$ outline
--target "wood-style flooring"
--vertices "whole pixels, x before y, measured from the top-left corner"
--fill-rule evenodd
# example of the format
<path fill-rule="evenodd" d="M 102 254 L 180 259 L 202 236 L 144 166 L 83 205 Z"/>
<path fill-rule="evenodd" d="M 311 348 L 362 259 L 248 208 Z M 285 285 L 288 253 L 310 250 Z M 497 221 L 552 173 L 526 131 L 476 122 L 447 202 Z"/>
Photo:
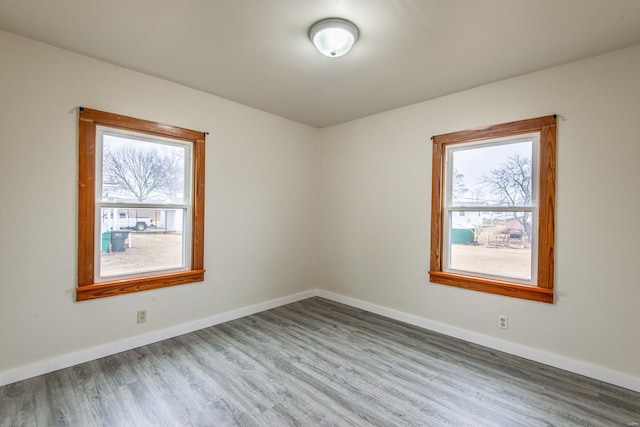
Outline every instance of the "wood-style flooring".
<path fill-rule="evenodd" d="M 373 426 L 637 426 L 640 421 L 640 393 L 631 391 L 482 347 L 320 298 L 312 298 L 178 337 L 5 386 L 0 388 L 0 426 Z"/>

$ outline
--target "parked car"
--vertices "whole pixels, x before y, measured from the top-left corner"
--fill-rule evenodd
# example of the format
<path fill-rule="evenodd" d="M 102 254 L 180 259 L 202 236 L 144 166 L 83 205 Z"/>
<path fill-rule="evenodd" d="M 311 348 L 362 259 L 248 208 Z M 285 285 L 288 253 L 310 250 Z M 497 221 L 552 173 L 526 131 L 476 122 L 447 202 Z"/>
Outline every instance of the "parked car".
<path fill-rule="evenodd" d="M 153 227 L 153 219 L 148 217 L 129 217 L 128 212 L 118 212 L 118 220 L 116 226 L 113 226 L 114 229 L 134 229 L 138 231 L 144 231 L 149 227 Z M 104 214 L 102 220 L 108 223 L 112 221 L 113 219 L 112 215 Z"/>

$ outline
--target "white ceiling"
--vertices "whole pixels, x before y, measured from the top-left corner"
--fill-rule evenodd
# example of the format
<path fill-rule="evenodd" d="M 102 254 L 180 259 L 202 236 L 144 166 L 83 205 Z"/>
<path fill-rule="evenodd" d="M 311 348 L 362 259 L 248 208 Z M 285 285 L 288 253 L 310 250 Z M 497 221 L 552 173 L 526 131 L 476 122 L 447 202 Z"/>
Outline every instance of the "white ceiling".
<path fill-rule="evenodd" d="M 188 86 L 315 127 L 332 125 L 477 86 L 640 43 L 640 0 L 98 0 L 0 0 L 0 29 Z M 360 39 L 351 52 L 340 58 L 327 58 L 317 52 L 307 37 L 308 28 L 314 22 L 325 17 L 342 17 L 353 21 L 360 29 Z"/>

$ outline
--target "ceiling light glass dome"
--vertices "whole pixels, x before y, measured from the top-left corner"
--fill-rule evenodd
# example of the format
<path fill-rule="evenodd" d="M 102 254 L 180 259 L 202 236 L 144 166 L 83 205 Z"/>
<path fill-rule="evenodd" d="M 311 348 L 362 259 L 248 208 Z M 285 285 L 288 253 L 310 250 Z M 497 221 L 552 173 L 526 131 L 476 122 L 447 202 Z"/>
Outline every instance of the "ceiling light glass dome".
<path fill-rule="evenodd" d="M 352 22 L 339 18 L 328 18 L 317 22 L 310 27 L 309 34 L 309 38 L 320 52 L 325 55 L 333 58 L 342 56 L 347 53 L 358 39 L 359 35 L 358 29 Z"/>

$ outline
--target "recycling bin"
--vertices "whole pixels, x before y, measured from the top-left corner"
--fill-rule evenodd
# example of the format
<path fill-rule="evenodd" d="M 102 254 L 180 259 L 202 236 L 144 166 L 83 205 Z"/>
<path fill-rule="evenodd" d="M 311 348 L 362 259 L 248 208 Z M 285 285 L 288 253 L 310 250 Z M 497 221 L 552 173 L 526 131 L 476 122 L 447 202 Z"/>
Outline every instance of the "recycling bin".
<path fill-rule="evenodd" d="M 111 232 L 107 231 L 102 233 L 102 252 L 110 252 L 110 246 Z"/>
<path fill-rule="evenodd" d="M 111 231 L 110 241 L 111 243 L 111 252 L 124 252 L 126 248 L 125 245 L 125 240 L 127 239 L 130 232 L 128 231 Z"/>

